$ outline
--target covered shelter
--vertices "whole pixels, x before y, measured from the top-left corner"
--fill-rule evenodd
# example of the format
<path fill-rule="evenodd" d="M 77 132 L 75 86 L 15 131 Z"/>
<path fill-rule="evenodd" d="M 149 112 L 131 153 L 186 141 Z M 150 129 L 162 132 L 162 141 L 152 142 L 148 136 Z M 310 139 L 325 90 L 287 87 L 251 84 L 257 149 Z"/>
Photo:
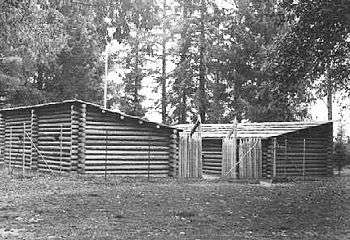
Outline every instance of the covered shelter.
<path fill-rule="evenodd" d="M 116 111 L 105 109 L 98 105 L 78 100 L 69 100 L 67 101 L 4 109 L 0 110 L 0 146 L 2 163 L 9 167 L 38 170 L 62 172 L 74 172 L 92 174 L 112 174 L 126 176 L 154 176 L 163 177 L 173 175 L 176 156 L 176 147 L 177 132 L 176 128 L 135 117 Z"/>
<path fill-rule="evenodd" d="M 333 122 L 326 122 L 273 122 L 251 123 L 239 123 L 236 127 L 235 132 L 236 136 L 237 158 L 238 167 L 232 171 L 241 172 L 240 177 L 249 176 L 241 173 L 252 168 L 257 173 L 253 176 L 257 178 L 276 178 L 306 176 L 327 176 L 332 175 L 333 167 L 332 159 L 333 137 Z M 202 138 L 202 170 L 204 174 L 223 175 L 223 144 L 225 139 L 233 129 L 234 124 L 202 124 L 200 129 Z M 246 164 L 240 160 L 248 155 L 253 153 L 255 160 L 254 164 Z M 176 126 L 188 133 L 193 125 L 189 124 L 181 124 Z M 252 144 L 247 147 L 251 142 L 260 143 L 258 144 Z M 255 139 L 251 141 L 249 139 Z"/>

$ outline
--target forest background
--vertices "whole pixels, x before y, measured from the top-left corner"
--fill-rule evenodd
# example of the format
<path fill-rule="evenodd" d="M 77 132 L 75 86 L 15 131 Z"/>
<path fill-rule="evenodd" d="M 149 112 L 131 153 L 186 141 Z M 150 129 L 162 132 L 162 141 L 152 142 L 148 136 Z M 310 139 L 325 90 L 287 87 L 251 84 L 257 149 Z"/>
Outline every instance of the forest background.
<path fill-rule="evenodd" d="M 106 59 L 108 63 L 108 85 L 107 106 L 132 115 L 149 118 L 169 124 L 193 122 L 199 118 L 206 123 L 230 123 L 235 117 L 240 121 L 300 121 L 313 118 L 341 120 L 336 131 L 344 137 L 348 134 L 349 102 L 350 86 L 349 81 L 350 57 L 350 1 L 344 0 L 118 0 L 2 0 L 0 6 L 0 107 L 34 104 L 77 98 L 102 105 Z"/>

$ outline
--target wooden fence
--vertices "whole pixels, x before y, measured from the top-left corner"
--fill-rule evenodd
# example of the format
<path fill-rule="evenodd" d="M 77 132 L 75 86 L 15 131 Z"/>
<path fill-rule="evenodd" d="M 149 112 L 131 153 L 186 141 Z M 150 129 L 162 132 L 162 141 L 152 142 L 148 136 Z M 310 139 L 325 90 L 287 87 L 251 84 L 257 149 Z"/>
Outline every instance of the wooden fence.
<path fill-rule="evenodd" d="M 239 142 L 239 154 L 240 158 L 239 163 L 239 178 L 261 178 L 262 176 L 262 152 L 261 139 L 257 138 L 248 138 L 244 139 L 240 139 Z"/>
<path fill-rule="evenodd" d="M 244 179 L 253 178 L 257 179 L 262 177 L 262 152 L 261 139 L 253 138 L 246 138 L 237 140 L 234 136 L 233 138 L 225 138 L 223 141 L 223 148 L 222 171 L 222 175 L 226 177 Z M 239 160 L 237 162 L 237 156 Z"/>
<path fill-rule="evenodd" d="M 195 133 L 194 132 L 192 136 L 186 133 L 181 133 L 179 141 L 179 153 L 178 176 L 181 178 L 198 178 L 202 177 L 202 139 L 200 133 Z"/>
<path fill-rule="evenodd" d="M 230 137 L 228 138 L 224 138 L 222 144 L 222 175 L 228 177 L 232 178 L 236 178 L 237 176 L 237 148 L 237 139 L 234 137 Z"/>

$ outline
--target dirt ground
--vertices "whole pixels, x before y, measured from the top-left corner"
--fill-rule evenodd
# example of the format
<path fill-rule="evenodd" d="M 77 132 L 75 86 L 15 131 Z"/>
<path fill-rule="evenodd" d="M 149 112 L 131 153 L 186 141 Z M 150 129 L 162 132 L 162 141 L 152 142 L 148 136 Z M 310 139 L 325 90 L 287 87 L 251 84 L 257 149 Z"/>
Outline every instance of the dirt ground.
<path fill-rule="evenodd" d="M 0 239 L 194 239 L 343 239 L 350 239 L 350 169 L 340 177 L 315 181 L 273 184 L 246 184 L 215 180 L 207 181 L 179 181 L 172 179 L 152 179 L 149 183 L 147 179 L 113 178 L 109 176 L 107 182 L 101 177 L 73 176 L 63 176 L 48 174 L 35 175 L 22 177 L 19 173 L 10 176 L 4 168 L 0 172 Z"/>

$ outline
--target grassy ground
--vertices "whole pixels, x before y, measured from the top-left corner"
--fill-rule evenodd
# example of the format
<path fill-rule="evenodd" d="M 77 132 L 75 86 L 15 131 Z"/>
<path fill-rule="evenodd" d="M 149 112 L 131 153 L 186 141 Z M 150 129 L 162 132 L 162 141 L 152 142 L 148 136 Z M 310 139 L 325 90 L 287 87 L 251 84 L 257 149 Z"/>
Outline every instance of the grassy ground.
<path fill-rule="evenodd" d="M 0 171 L 0 239 L 328 239 L 350 239 L 350 176 L 319 181 L 276 184 L 272 185 L 241 184 L 224 181 L 195 181 L 181 182 L 169 179 L 160 179 L 149 182 L 145 179 L 123 179 L 109 178 L 106 183 L 103 178 L 74 176 L 38 175 L 24 178 L 19 175 L 9 176 L 5 170 Z"/>

